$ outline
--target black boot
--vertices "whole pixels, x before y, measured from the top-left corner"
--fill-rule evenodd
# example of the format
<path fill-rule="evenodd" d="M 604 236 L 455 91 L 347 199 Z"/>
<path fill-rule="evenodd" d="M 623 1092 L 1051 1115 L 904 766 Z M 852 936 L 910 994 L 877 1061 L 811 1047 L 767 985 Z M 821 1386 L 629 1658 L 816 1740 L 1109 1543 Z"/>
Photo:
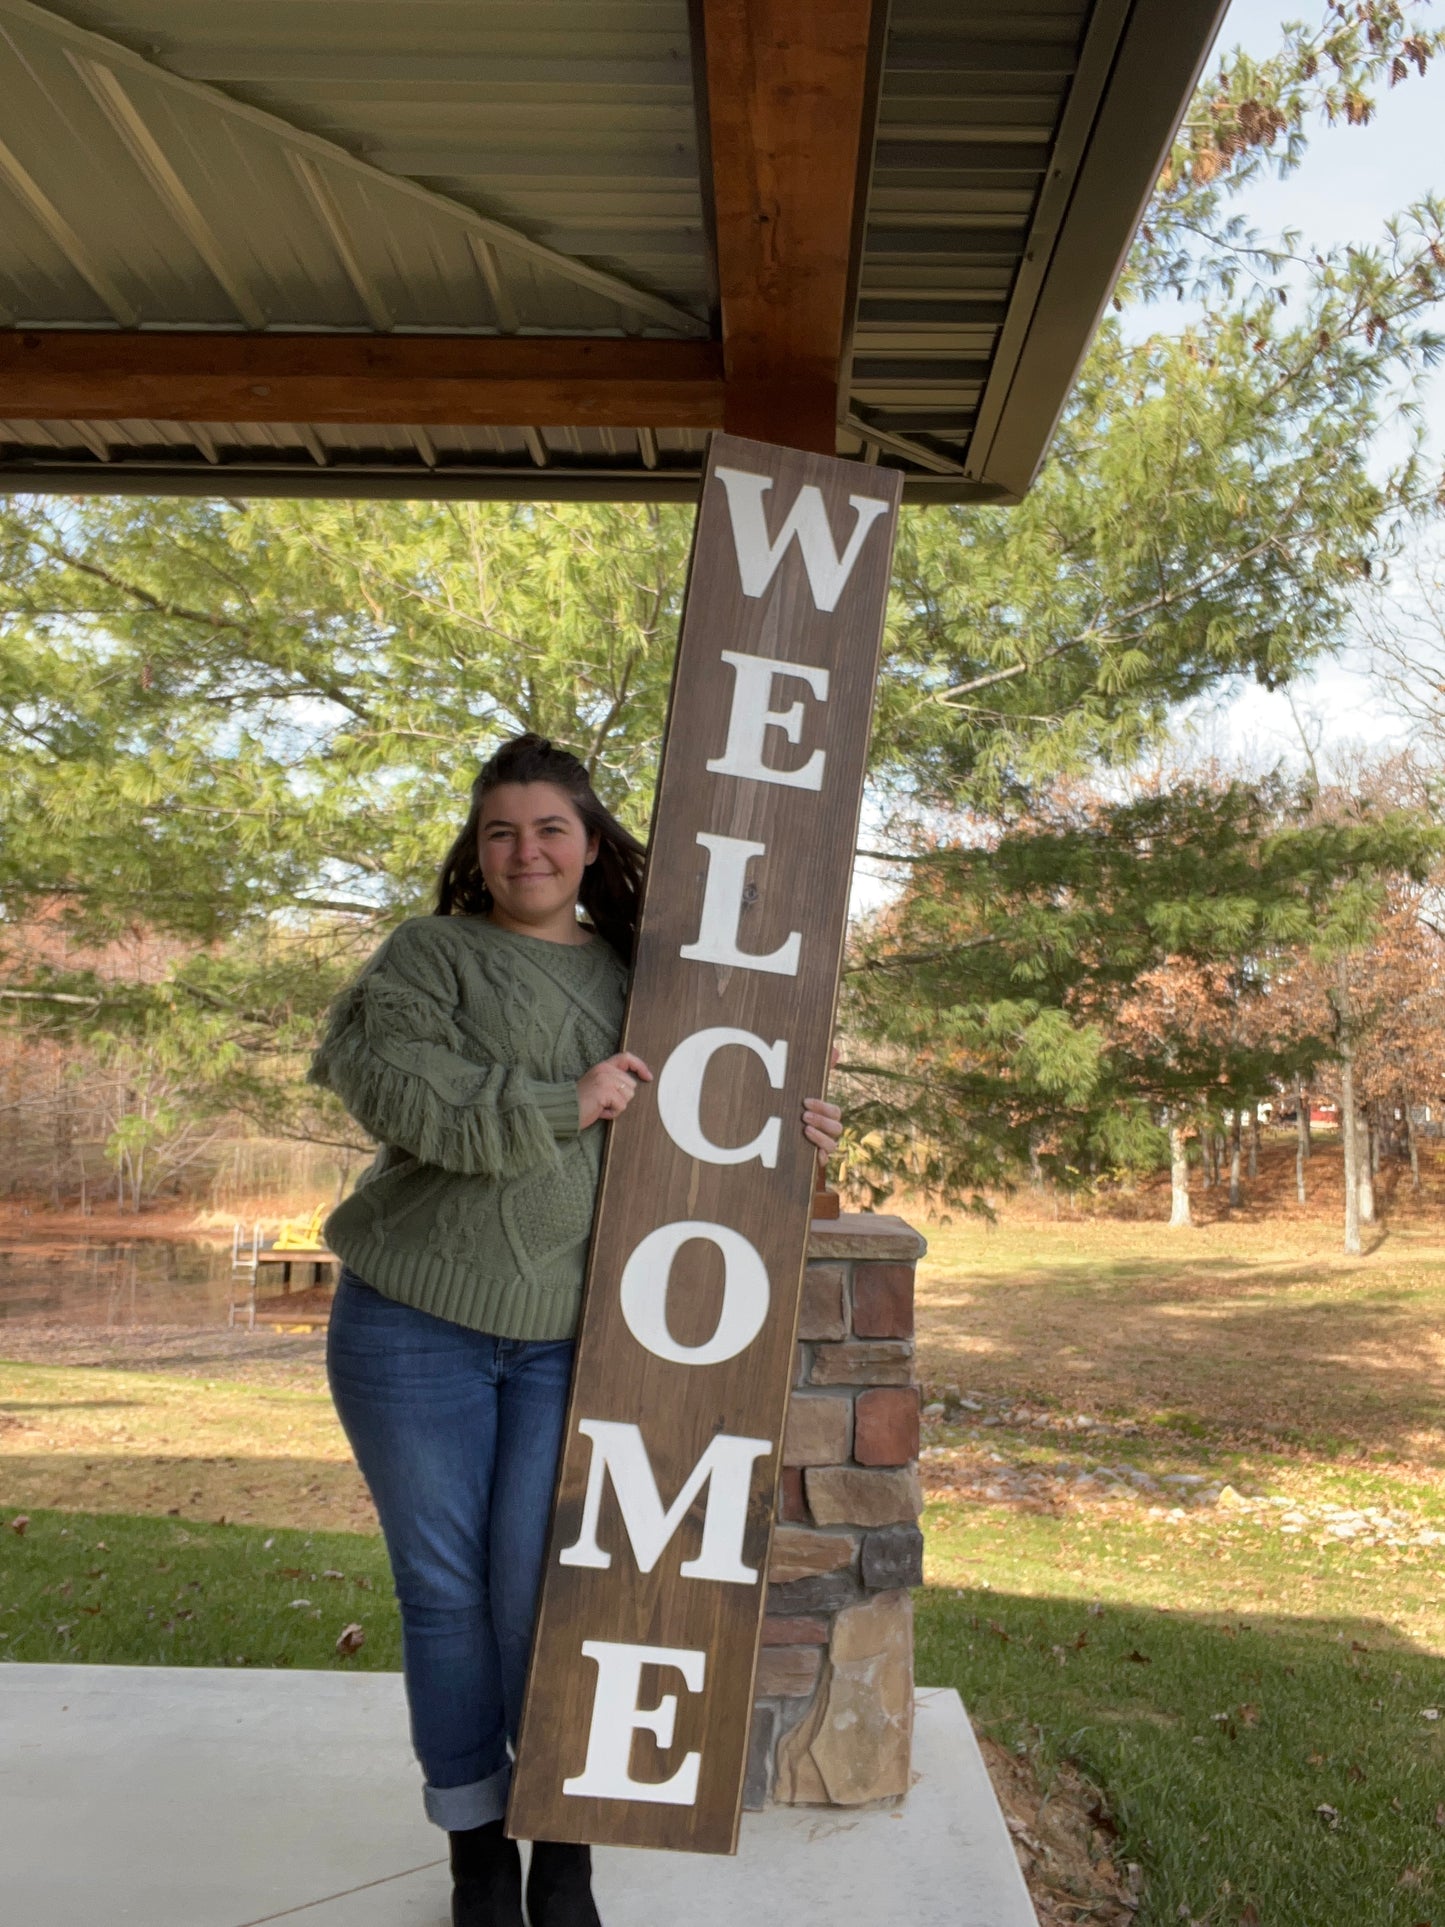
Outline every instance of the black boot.
<path fill-rule="evenodd" d="M 476 1828 L 449 1834 L 453 1886 L 452 1927 L 523 1927 L 521 1869 L 517 1843 L 506 1838 L 501 1819 Z"/>
<path fill-rule="evenodd" d="M 591 1872 L 590 1846 L 542 1841 L 533 1844 L 527 1887 L 527 1910 L 530 1927 L 601 1927 L 590 1884 Z"/>

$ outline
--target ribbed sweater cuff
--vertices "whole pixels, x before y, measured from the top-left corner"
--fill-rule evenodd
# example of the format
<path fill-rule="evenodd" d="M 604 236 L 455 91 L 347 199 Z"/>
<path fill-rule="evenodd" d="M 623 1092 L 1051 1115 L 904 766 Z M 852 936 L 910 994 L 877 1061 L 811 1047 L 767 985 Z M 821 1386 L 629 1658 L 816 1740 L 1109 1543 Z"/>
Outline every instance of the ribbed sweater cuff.
<path fill-rule="evenodd" d="M 530 1093 L 537 1109 L 556 1138 L 562 1140 L 577 1138 L 580 1130 L 580 1110 L 576 1083 L 570 1082 L 551 1082 L 532 1081 Z"/>

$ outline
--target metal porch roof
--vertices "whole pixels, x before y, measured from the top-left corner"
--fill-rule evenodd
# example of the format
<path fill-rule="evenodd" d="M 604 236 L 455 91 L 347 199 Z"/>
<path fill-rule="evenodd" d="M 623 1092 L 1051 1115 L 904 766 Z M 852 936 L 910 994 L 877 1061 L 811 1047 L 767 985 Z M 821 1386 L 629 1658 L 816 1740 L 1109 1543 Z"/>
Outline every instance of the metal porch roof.
<path fill-rule="evenodd" d="M 705 128 L 700 131 L 696 51 L 687 0 L 115 0 L 0 0 L 0 329 L 584 336 L 698 340 L 717 334 Z M 1032 478 L 1211 39 L 1221 0 L 894 0 L 878 85 L 876 143 L 854 267 L 857 313 L 840 404 L 839 453 L 904 468 L 912 500 L 1016 499 Z M 196 423 L 0 419 L 0 487 L 234 493 L 689 497 L 706 437 L 700 429 Z"/>

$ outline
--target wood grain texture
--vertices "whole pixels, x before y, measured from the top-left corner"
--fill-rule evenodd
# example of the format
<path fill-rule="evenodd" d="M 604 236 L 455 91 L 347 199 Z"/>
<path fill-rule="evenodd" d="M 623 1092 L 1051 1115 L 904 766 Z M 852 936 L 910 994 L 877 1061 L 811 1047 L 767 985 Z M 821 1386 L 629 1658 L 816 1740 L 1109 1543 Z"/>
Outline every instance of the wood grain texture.
<path fill-rule="evenodd" d="M 855 270 L 873 141 L 884 6 L 867 0 L 699 0 L 707 80 L 707 112 L 717 269 L 727 385 L 725 427 L 739 435 L 754 435 L 831 455 L 835 451 L 841 372 L 852 320 Z"/>
<path fill-rule="evenodd" d="M 38 330 L 0 334 L 0 416 L 7 419 L 148 420 L 232 422 L 711 428 L 722 424 L 722 357 L 716 343 L 630 338 L 382 336 Z"/>
<path fill-rule="evenodd" d="M 515 1836 L 731 1853 L 736 1843 L 775 1492 L 813 1190 L 814 1153 L 801 1134 L 802 1100 L 824 1090 L 900 483 L 897 475 L 720 435 L 712 446 L 694 544 L 624 1044 L 659 1072 L 682 1039 L 724 1025 L 789 1043 L 784 1085 L 775 1091 L 755 1054 L 734 1046 L 714 1058 L 702 1088 L 706 1131 L 717 1145 L 747 1145 L 770 1114 L 783 1120 L 776 1166 L 703 1162 L 680 1149 L 662 1123 L 654 1086 L 644 1086 L 610 1134 L 596 1219 L 575 1376 L 509 1820 Z M 698 1555 L 708 1490 L 698 1497 L 650 1574 L 638 1570 L 610 1483 L 603 1501 L 597 1543 L 614 1556 L 607 1571 L 559 1563 L 559 1553 L 579 1540 L 593 1446 L 578 1425 L 597 1419 L 639 1425 L 663 1504 L 669 1505 L 717 1434 L 768 1441 L 750 1483 L 742 1559 L 759 1576 L 748 1584 L 680 1576 L 679 1565 Z M 734 1357 L 713 1365 L 669 1363 L 638 1343 L 622 1314 L 619 1283 L 628 1258 L 646 1234 L 679 1219 L 711 1221 L 740 1231 L 764 1258 L 771 1289 L 758 1335 Z M 676 1729 L 666 1749 L 645 1733 L 632 1740 L 630 1772 L 637 1780 L 665 1781 L 690 1751 L 701 1754 L 696 1800 L 688 1806 L 564 1795 L 562 1782 L 582 1771 L 599 1669 L 580 1652 L 584 1639 L 667 1647 L 706 1654 L 705 1688 L 692 1694 L 675 1671 L 645 1670 L 638 1705 L 677 1695 Z M 816 608 L 796 539 L 761 596 L 744 595 L 719 465 L 774 478 L 765 502 L 769 533 L 778 531 L 802 484 L 820 489 L 839 553 L 856 523 L 849 496 L 884 501 L 833 613 Z M 806 700 L 799 743 L 770 728 L 765 757 L 788 769 L 824 750 L 823 787 L 814 791 L 707 771 L 726 742 L 735 681 L 721 649 L 826 668 L 827 701 Z M 696 941 L 708 867 L 700 832 L 765 845 L 750 867 L 739 942 L 748 953 L 769 953 L 798 931 L 802 935 L 797 976 L 685 960 L 679 952 Z M 697 1241 L 678 1252 L 667 1297 L 668 1330 L 680 1345 L 703 1344 L 717 1324 L 722 1270 L 716 1249 Z M 809 693 L 794 680 L 775 684 L 778 706 Z"/>

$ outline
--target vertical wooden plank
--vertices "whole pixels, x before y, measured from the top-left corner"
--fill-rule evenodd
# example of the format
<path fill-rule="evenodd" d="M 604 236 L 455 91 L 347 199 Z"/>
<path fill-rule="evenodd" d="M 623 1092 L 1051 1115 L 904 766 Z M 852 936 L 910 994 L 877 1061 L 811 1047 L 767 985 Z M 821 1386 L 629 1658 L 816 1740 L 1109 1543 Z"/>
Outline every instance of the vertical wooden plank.
<path fill-rule="evenodd" d="M 830 455 L 835 452 L 841 379 L 851 335 L 888 6 L 877 0 L 694 0 L 694 37 L 704 48 L 710 186 L 726 379 L 724 427 L 740 435 L 760 434 Z"/>
<path fill-rule="evenodd" d="M 610 1132 L 508 1828 L 518 1837 L 731 1852 L 736 1842 L 772 1516 L 815 1166 L 799 1124 L 802 1100 L 824 1088 L 901 478 L 894 473 L 722 435 L 712 442 L 695 537 L 624 1047 L 641 1055 L 656 1075 Z"/>

